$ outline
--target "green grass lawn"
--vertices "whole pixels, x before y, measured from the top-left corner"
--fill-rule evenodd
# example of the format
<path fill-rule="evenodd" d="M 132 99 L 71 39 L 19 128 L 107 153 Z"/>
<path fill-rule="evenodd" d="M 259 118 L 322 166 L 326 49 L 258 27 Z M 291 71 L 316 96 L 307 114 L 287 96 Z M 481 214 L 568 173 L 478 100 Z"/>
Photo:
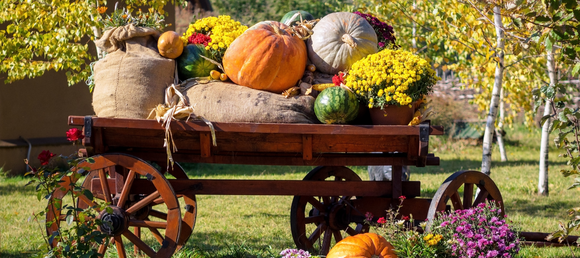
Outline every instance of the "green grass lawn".
<path fill-rule="evenodd" d="M 282 249 L 294 247 L 289 222 L 292 196 L 215 196 L 198 196 L 198 212 L 197 223 L 192 235 L 185 248 L 174 257 L 271 257 L 277 255 Z M 578 206 L 579 190 L 566 190 L 573 180 L 559 175 L 559 170 L 565 166 L 565 160 L 558 158 L 559 150 L 551 148 L 550 157 L 550 197 L 541 197 L 536 195 L 538 180 L 539 132 L 529 132 L 524 129 L 507 130 L 507 150 L 509 162 L 499 162 L 499 152 L 495 149 L 493 155 L 492 178 L 502 193 L 508 218 L 525 231 L 551 232 L 556 229 L 559 221 L 565 221 L 567 209 Z M 33 186 L 24 187 L 26 180 L 21 178 L 0 178 L 0 257 L 29 257 L 43 241 L 42 235 L 44 231 L 37 223 L 30 219 L 33 213 L 42 210 L 46 204 L 45 200 L 38 202 Z M 431 137 L 430 151 L 441 158 L 441 165 L 436 167 L 412 168 L 411 180 L 421 181 L 422 197 L 432 197 L 444 180 L 454 172 L 461 170 L 479 170 L 481 163 L 481 146 L 471 141 L 459 141 L 449 142 L 443 137 Z M 313 168 L 309 167 L 290 167 L 190 164 L 183 164 L 190 178 L 267 179 L 297 180 L 301 179 Z M 540 248 L 524 247 L 519 257 L 573 257 L 580 254 L 578 250 L 566 248 Z M 369 179 L 365 167 L 352 167 L 364 181 Z"/>

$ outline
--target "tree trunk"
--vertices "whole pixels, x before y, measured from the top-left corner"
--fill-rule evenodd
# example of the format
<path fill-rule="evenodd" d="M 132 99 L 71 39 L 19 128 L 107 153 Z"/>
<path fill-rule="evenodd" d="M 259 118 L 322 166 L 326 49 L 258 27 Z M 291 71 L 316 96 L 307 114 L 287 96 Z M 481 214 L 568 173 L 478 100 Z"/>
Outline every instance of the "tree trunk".
<path fill-rule="evenodd" d="M 548 179 L 549 163 L 548 159 L 549 155 L 549 133 L 552 121 L 549 117 L 542 126 L 541 143 L 540 153 L 539 172 L 538 195 L 547 196 L 549 195 L 549 181 Z M 554 87 L 557 81 L 555 70 L 555 63 L 553 49 L 547 52 L 547 63 L 548 73 L 550 80 L 550 86 Z M 552 114 L 551 109 L 552 100 L 550 98 L 546 98 L 546 102 L 544 108 L 544 116 Z"/>
<path fill-rule="evenodd" d="M 416 34 L 417 26 L 415 21 L 413 19 L 412 32 L 412 45 L 413 51 L 417 51 L 418 47 L 417 48 Z M 417 8 L 416 1 L 414 0 L 413 3 L 413 10 L 415 10 Z"/>
<path fill-rule="evenodd" d="M 495 130 L 495 122 L 497 114 L 503 77 L 504 63 L 504 50 L 505 46 L 504 41 L 504 34 L 502 28 L 503 27 L 500 7 L 495 6 L 493 10 L 494 12 L 494 19 L 496 30 L 497 42 L 496 51 L 497 51 L 496 55 L 498 58 L 498 63 L 496 64 L 494 86 L 493 84 L 492 96 L 490 102 L 490 109 L 487 118 L 483 142 L 482 161 L 481 171 L 487 175 L 490 175 L 491 160 L 492 152 L 491 148 L 493 140 L 493 134 Z"/>
<path fill-rule="evenodd" d="M 496 129 L 496 134 L 498 147 L 500 151 L 501 161 L 503 162 L 507 161 L 507 156 L 503 139 L 503 134 L 502 136 L 503 128 L 503 124 L 505 117 L 504 89 L 502 86 L 500 93 L 499 115 L 499 119 L 497 128 Z"/>

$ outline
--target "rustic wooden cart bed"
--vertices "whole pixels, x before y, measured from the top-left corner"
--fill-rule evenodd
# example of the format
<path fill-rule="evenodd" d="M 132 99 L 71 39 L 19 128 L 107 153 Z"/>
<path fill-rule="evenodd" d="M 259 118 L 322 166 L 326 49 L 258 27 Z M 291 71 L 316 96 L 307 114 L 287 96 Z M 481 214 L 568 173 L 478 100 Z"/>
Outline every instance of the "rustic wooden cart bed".
<path fill-rule="evenodd" d="M 439 165 L 439 158 L 428 153 L 429 135 L 443 135 L 443 128 L 425 123 L 416 126 L 295 124 L 213 123 L 215 138 L 206 123 L 199 121 L 177 121 L 170 123 L 173 140 L 178 151 L 171 155 L 176 162 L 242 164 L 317 166 L 301 180 L 251 180 L 189 179 L 178 163 L 167 171 L 174 179 L 166 179 L 167 150 L 164 146 L 166 132 L 158 122 L 154 120 L 70 116 L 68 123 L 73 126 L 82 126 L 85 137 L 83 144 L 94 162 L 82 164 L 90 169 L 76 172 L 87 175 L 82 186 L 90 190 L 95 197 L 109 203 L 113 213 L 101 211 L 100 218 L 111 223 L 100 230 L 111 236 L 111 242 L 101 245 L 99 252 L 104 253 L 109 245 L 115 245 L 120 258 L 127 256 L 123 244 L 129 241 L 150 257 L 169 257 L 186 243 L 194 228 L 197 210 L 195 195 L 294 195 L 290 218 L 293 239 L 298 248 L 315 251 L 322 254 L 327 253 L 332 244 L 347 235 L 353 235 L 369 230 L 364 221 L 366 212 L 382 214 L 393 205 L 398 205 L 400 196 L 406 196 L 405 204 L 400 211 L 401 215 L 412 215 L 418 221 L 433 217 L 437 211 L 468 208 L 487 200 L 494 200 L 503 205 L 501 194 L 492 180 L 482 173 L 475 171 L 462 171 L 454 173 L 443 184 L 432 199 L 420 198 L 420 181 L 402 181 L 402 166 L 426 166 Z M 392 181 L 362 181 L 360 177 L 346 166 L 364 166 L 369 165 L 393 165 Z M 70 183 L 76 177 L 67 177 L 62 184 L 63 188 L 54 194 L 49 205 L 47 220 L 65 220 L 52 200 L 60 198 L 70 189 Z M 154 235 L 158 242 L 150 245 L 139 238 L 144 227 Z M 80 198 L 78 206 L 85 207 L 94 203 L 86 198 Z M 49 234 L 55 231 L 60 222 L 47 229 Z M 151 163 L 160 164 L 161 169 L 156 169 Z"/>

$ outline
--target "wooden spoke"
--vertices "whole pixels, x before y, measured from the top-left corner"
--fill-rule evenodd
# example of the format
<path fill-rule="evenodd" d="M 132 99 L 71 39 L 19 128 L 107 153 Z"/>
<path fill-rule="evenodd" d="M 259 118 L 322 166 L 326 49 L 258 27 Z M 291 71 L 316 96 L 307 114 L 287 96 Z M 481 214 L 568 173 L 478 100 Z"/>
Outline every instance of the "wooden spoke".
<path fill-rule="evenodd" d="M 106 250 L 107 250 L 108 246 L 111 242 L 108 238 L 106 238 L 102 241 L 104 242 L 99 246 L 98 253 L 103 254 L 105 254 Z"/>
<path fill-rule="evenodd" d="M 349 227 L 346 228 L 345 232 L 348 234 L 352 236 L 357 234 L 361 233 L 349 226 Z"/>
<path fill-rule="evenodd" d="M 470 208 L 486 201 L 495 201 L 502 211 L 502 215 L 504 215 L 504 211 L 503 200 L 500 192 L 496 185 L 490 177 L 478 171 L 459 171 L 448 177 L 439 188 L 432 200 L 429 208 L 427 217 L 428 221 L 432 221 L 441 212 L 446 211 L 446 207 L 451 206 L 451 211 Z M 479 190 L 479 192 L 475 199 L 473 198 L 475 190 Z M 459 189 L 463 186 L 463 195 L 460 194 Z M 427 231 L 431 225 L 428 224 Z"/>
<path fill-rule="evenodd" d="M 106 203 L 107 203 L 111 204 L 112 202 L 111 194 L 108 183 L 107 177 L 105 173 L 104 169 L 100 169 L 99 172 L 99 177 L 101 185 Z"/>
<path fill-rule="evenodd" d="M 135 176 L 135 171 L 131 170 L 130 170 L 127 176 L 127 180 L 125 182 L 119 198 L 119 200 L 117 204 L 118 207 L 123 208 L 129 196 L 129 193 L 133 183 L 136 177 Z"/>
<path fill-rule="evenodd" d="M 129 226 L 141 227 L 156 228 L 163 228 L 163 229 L 167 228 L 167 222 L 162 222 L 146 220 L 130 220 L 129 222 Z"/>
<path fill-rule="evenodd" d="M 307 217 L 302 221 L 306 224 L 310 224 L 314 223 L 318 224 L 324 222 L 324 215 L 316 215 L 314 216 Z"/>
<path fill-rule="evenodd" d="M 151 216 L 165 220 L 167 220 L 167 214 L 156 210 L 150 210 L 149 213 L 150 217 Z"/>
<path fill-rule="evenodd" d="M 481 203 L 489 197 L 489 191 L 488 193 L 485 189 L 481 189 L 481 190 L 478 195 L 474 201 L 474 206 L 480 203 Z M 495 200 L 494 198 L 493 200 Z"/>
<path fill-rule="evenodd" d="M 164 200 L 162 198 L 158 198 L 152 201 L 152 205 L 158 205 L 164 203 Z"/>
<path fill-rule="evenodd" d="M 463 207 L 464 209 L 468 209 L 472 207 L 473 201 L 473 194 L 474 184 L 469 183 L 465 183 L 467 184 L 464 184 L 464 192 Z"/>
<path fill-rule="evenodd" d="M 120 236 L 116 236 L 114 237 L 115 243 L 119 257 L 120 258 L 125 258 L 127 257 L 123 242 L 122 237 Z"/>
<path fill-rule="evenodd" d="M 123 236 L 124 236 L 131 242 L 141 251 L 145 252 L 148 256 L 152 257 L 156 257 L 157 253 L 150 247 L 137 236 L 131 232 L 127 230 L 123 232 Z"/>
<path fill-rule="evenodd" d="M 312 243 L 313 243 L 319 240 L 320 237 L 324 232 L 326 228 L 325 224 L 321 224 L 317 226 L 317 227 L 308 238 L 308 240 Z"/>
<path fill-rule="evenodd" d="M 132 214 L 143 208 L 147 206 L 154 200 L 160 196 L 160 195 L 159 191 L 155 191 L 143 199 L 131 206 L 130 208 L 126 209 L 126 213 L 128 214 Z"/>
<path fill-rule="evenodd" d="M 83 194 L 79 194 L 78 196 L 79 200 L 80 200 L 91 207 L 94 207 L 98 205 L 93 201 L 91 201 L 88 197 Z M 97 209 L 98 212 L 100 212 L 100 209 Z"/>
<path fill-rule="evenodd" d="M 161 233 L 155 228 L 149 228 L 149 229 L 158 242 L 158 243 L 162 244 L 164 240 L 164 238 L 163 238 Z"/>
<path fill-rule="evenodd" d="M 325 206 L 321 202 L 317 200 L 313 197 L 311 196 L 307 196 L 309 197 L 304 197 L 309 204 L 310 204 L 320 211 L 325 210 Z"/>
<path fill-rule="evenodd" d="M 333 230 L 333 233 L 335 241 L 338 242 L 342 240 L 343 239 L 340 230 Z"/>
<path fill-rule="evenodd" d="M 324 233 L 324 235 L 321 252 L 326 253 L 330 250 L 330 247 L 332 243 L 332 239 L 333 233 L 331 229 L 327 229 Z"/>
<path fill-rule="evenodd" d="M 134 233 L 140 240 L 141 236 L 141 228 L 139 227 L 134 227 Z M 135 245 L 134 248 L 134 252 L 135 256 L 138 256 L 139 254 L 139 250 L 138 246 Z"/>
<path fill-rule="evenodd" d="M 291 214 L 291 225 L 292 235 L 296 246 L 300 249 L 307 250 L 312 254 L 326 255 L 332 244 L 342 239 L 342 232 L 352 235 L 359 233 L 347 224 L 357 223 L 357 227 L 363 227 L 362 222 L 348 221 L 352 218 L 359 216 L 351 204 L 352 196 L 295 196 L 292 203 Z M 351 170 L 345 167 L 317 167 L 306 175 L 305 180 L 328 181 L 361 181 L 360 177 Z"/>
<path fill-rule="evenodd" d="M 450 199 L 455 210 L 462 210 L 463 208 L 463 207 L 460 195 L 457 191 L 455 191 L 451 194 Z"/>

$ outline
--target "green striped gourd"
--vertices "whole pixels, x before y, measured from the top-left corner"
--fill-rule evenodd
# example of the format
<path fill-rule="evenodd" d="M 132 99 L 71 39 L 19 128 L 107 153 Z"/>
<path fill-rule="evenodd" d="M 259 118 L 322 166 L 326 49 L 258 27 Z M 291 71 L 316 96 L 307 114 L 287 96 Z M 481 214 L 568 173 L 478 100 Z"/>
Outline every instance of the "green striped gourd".
<path fill-rule="evenodd" d="M 320 122 L 327 124 L 345 124 L 355 119 L 358 113 L 359 105 L 356 95 L 350 90 L 340 87 L 329 87 L 331 88 L 324 89 L 318 96 L 315 101 L 314 108 L 315 114 Z"/>

